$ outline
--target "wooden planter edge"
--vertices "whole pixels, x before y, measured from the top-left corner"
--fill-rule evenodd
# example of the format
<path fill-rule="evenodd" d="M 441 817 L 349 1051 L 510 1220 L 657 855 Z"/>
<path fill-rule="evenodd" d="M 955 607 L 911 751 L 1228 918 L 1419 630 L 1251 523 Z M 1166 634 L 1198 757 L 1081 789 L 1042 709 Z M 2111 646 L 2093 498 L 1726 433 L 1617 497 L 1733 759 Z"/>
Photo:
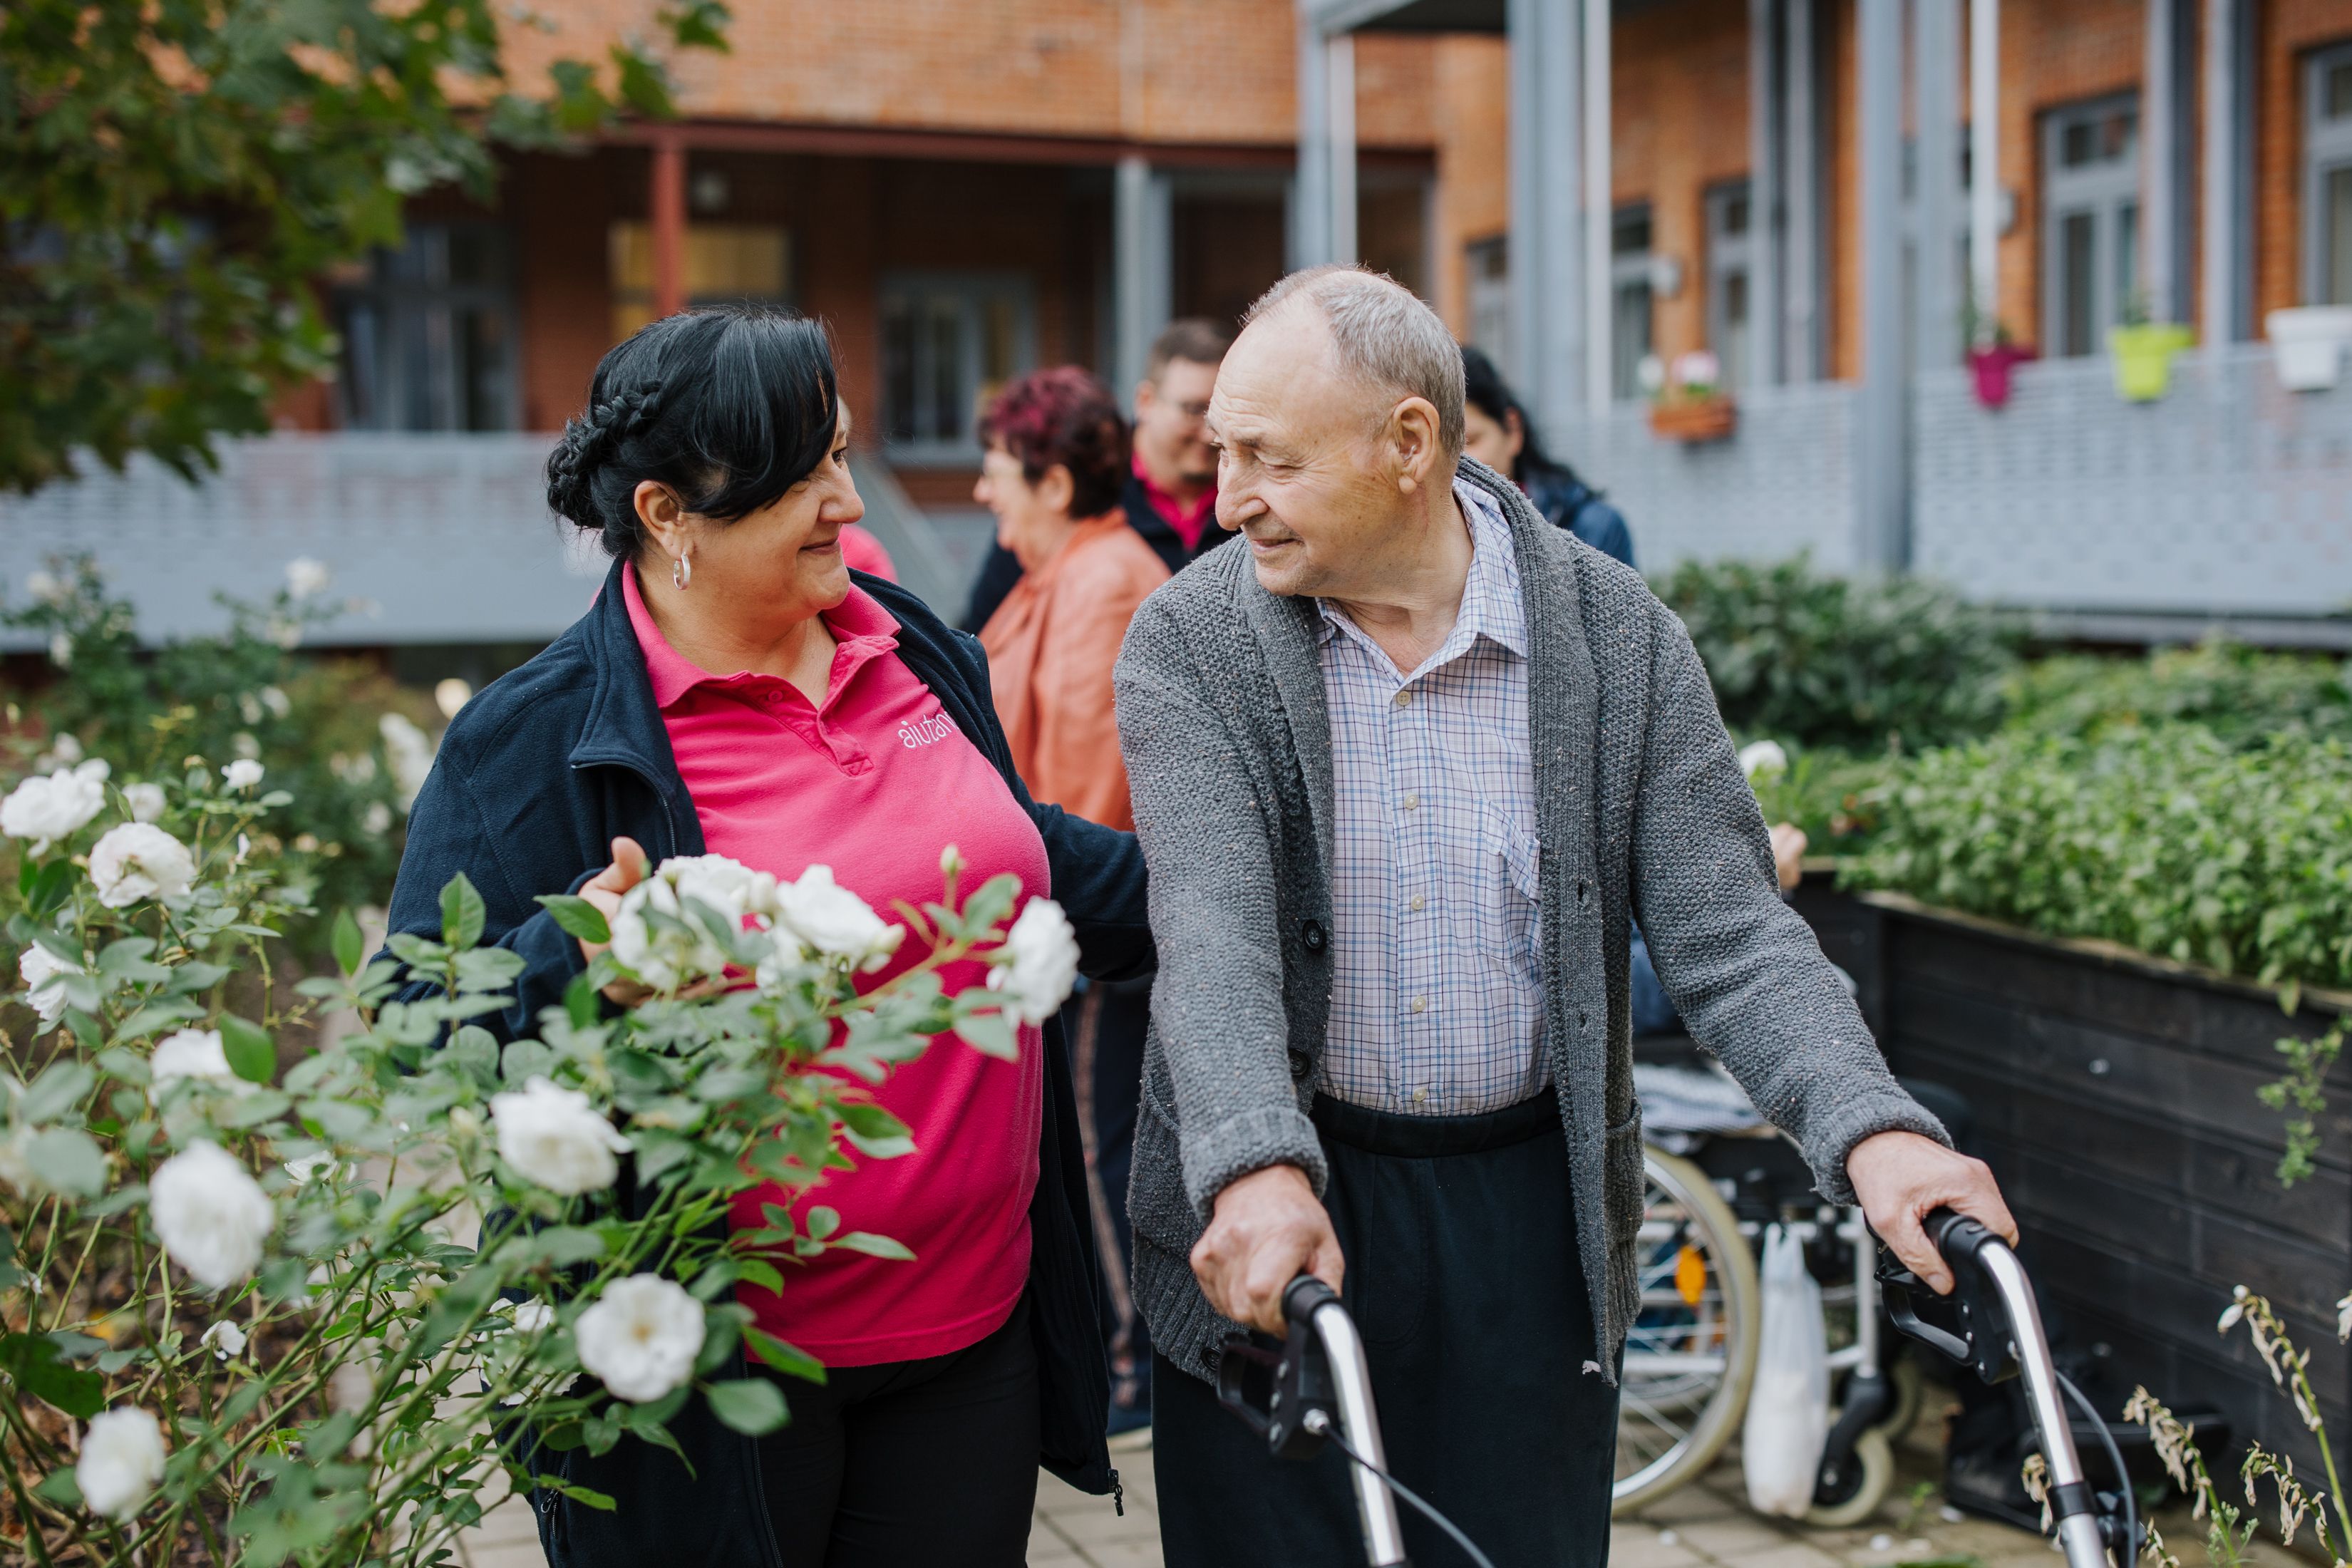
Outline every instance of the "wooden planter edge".
<path fill-rule="evenodd" d="M 2132 972 L 2155 979 L 2194 985 L 2210 991 L 2270 1002 L 2287 1016 L 2306 1007 L 2337 1015 L 2352 1014 L 2352 991 L 2310 986 L 2302 987 L 2295 1010 L 2284 1006 L 2284 986 L 2262 983 L 2202 966 L 2169 960 L 2107 940 L 2054 935 L 1948 908 L 1927 904 L 1909 895 L 1884 890 L 1855 890 L 1844 894 L 1866 905 L 1892 913 L 1966 931 L 2015 946 L 2060 951 L 2109 966 Z"/>

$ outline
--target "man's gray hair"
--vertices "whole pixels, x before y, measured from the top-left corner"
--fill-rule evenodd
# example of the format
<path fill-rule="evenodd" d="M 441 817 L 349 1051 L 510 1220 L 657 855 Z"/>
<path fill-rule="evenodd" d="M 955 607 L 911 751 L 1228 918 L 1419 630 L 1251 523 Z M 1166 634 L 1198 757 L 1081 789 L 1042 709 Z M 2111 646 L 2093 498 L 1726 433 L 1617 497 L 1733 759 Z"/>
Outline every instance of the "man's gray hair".
<path fill-rule="evenodd" d="M 1242 320 L 1245 327 L 1269 315 L 1294 299 L 1302 298 L 1318 310 L 1332 336 L 1343 369 L 1360 380 L 1398 396 L 1422 396 L 1436 409 L 1441 447 L 1448 459 L 1460 458 L 1465 440 L 1465 379 L 1463 352 L 1436 313 L 1412 291 L 1389 276 L 1358 267 L 1334 264 L 1302 269 L 1282 279 L 1252 305 Z"/>

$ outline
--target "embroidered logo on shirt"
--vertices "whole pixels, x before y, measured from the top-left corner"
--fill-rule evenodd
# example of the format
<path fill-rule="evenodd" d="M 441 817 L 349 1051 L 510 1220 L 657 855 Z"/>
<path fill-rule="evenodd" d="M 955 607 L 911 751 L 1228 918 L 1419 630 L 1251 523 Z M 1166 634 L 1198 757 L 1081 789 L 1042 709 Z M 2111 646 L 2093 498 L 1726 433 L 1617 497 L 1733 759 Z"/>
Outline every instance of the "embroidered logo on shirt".
<path fill-rule="evenodd" d="M 900 726 L 898 732 L 903 747 L 913 749 L 936 743 L 960 734 L 957 727 L 942 711 Z"/>

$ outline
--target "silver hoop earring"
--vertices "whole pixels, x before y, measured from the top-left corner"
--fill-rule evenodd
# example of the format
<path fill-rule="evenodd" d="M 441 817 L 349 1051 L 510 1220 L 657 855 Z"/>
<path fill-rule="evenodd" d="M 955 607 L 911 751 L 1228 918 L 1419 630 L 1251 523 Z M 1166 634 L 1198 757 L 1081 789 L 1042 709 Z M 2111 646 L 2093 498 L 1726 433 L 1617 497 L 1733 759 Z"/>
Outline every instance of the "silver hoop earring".
<path fill-rule="evenodd" d="M 673 560 L 673 584 L 680 591 L 686 591 L 690 585 L 692 572 L 690 555 L 683 553 Z"/>

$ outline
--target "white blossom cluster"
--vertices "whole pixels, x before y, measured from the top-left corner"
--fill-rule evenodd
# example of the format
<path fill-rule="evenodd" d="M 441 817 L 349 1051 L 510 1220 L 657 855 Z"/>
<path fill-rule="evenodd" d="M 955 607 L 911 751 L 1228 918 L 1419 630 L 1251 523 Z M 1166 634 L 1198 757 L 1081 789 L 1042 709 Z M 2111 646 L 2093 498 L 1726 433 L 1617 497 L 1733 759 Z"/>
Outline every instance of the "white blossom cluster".
<path fill-rule="evenodd" d="M 611 923 L 613 958 L 635 978 L 657 991 L 670 991 L 725 975 L 732 960 L 687 907 L 698 903 L 743 931 L 761 933 L 770 950 L 754 976 L 761 984 L 774 984 L 786 970 L 814 962 L 836 962 L 856 972 L 873 973 L 887 965 L 906 934 L 904 926 L 886 921 L 856 894 L 837 884 L 828 865 L 811 866 L 795 882 L 785 883 L 724 856 L 673 857 L 625 894 Z"/>

